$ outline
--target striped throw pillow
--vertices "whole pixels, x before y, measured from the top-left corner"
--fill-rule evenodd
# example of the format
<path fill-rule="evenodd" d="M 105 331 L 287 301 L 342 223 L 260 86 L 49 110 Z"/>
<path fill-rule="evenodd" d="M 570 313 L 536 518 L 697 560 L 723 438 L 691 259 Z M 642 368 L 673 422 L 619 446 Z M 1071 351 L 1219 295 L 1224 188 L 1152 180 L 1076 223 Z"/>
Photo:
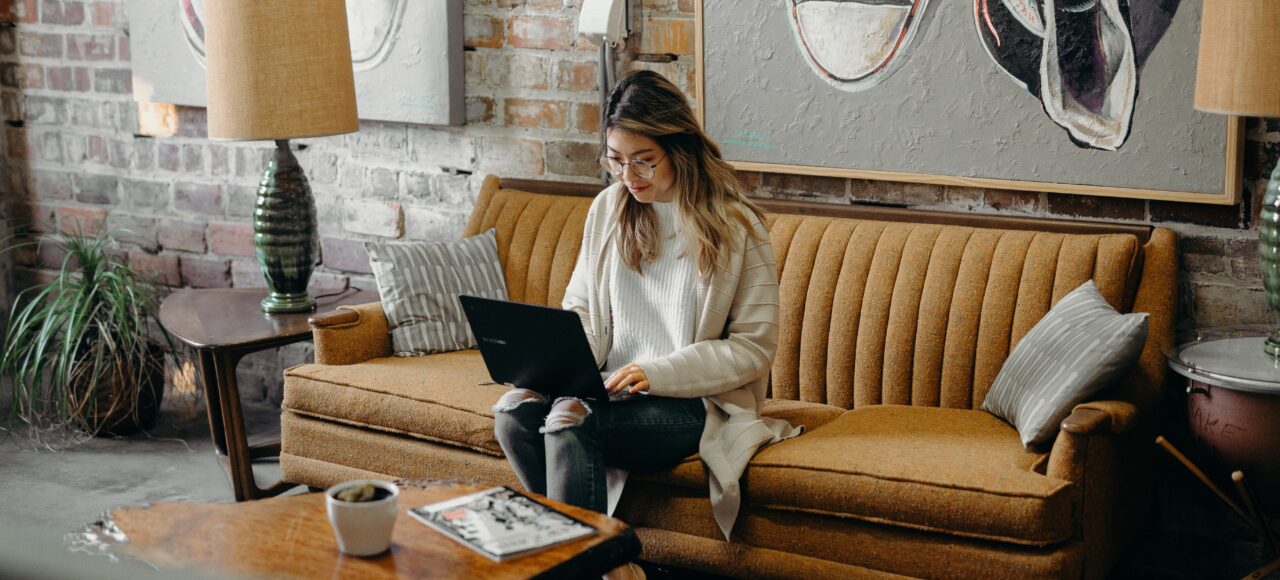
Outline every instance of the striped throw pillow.
<path fill-rule="evenodd" d="M 1065 296 L 1028 332 L 1005 361 L 981 408 L 1008 422 L 1018 430 L 1025 447 L 1041 446 L 1053 441 L 1061 423 L 1078 404 L 1085 402 L 1098 391 L 1126 375 L 1138 358 L 1145 344 L 1148 330 L 1146 313 L 1120 314 L 1104 299 L 1091 279 Z"/>
<path fill-rule="evenodd" d="M 462 294 L 506 300 L 507 294 L 502 267 L 498 257 L 495 231 L 491 229 L 481 234 L 457 241 L 403 243 L 367 242 L 366 247 L 389 326 L 393 351 L 396 356 L 415 356 L 473 348 L 476 344 L 457 297 Z"/>

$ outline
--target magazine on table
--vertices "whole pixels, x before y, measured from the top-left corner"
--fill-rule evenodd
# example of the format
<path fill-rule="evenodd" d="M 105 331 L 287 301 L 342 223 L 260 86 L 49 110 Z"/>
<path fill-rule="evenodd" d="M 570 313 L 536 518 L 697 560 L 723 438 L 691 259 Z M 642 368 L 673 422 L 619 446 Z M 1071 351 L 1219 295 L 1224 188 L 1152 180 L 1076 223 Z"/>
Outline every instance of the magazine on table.
<path fill-rule="evenodd" d="M 510 488 L 503 486 L 444 501 L 413 508 L 408 511 L 415 518 L 460 543 L 496 561 L 501 561 L 596 533 L 596 529 L 552 508 L 545 506 Z"/>

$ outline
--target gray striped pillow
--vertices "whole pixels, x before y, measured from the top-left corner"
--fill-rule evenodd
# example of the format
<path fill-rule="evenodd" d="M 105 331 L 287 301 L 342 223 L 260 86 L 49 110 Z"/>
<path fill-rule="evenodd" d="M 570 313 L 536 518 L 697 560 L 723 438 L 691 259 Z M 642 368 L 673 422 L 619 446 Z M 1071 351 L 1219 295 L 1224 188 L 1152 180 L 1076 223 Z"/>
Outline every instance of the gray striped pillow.
<path fill-rule="evenodd" d="M 477 346 L 456 296 L 463 294 L 506 300 L 507 294 L 504 277 L 497 251 L 495 230 L 491 229 L 479 235 L 452 242 L 429 242 L 401 243 L 369 242 L 365 244 L 389 326 L 393 351 L 396 356 L 414 356 L 472 348 Z"/>
<path fill-rule="evenodd" d="M 1012 424 L 1019 431 L 1024 447 L 1040 446 L 1054 439 L 1061 423 L 1076 406 L 1124 375 L 1135 363 L 1145 344 L 1148 330 L 1146 313 L 1120 314 L 1105 300 L 1091 280 L 1064 296 L 1026 335 L 1006 359 L 981 408 Z"/>

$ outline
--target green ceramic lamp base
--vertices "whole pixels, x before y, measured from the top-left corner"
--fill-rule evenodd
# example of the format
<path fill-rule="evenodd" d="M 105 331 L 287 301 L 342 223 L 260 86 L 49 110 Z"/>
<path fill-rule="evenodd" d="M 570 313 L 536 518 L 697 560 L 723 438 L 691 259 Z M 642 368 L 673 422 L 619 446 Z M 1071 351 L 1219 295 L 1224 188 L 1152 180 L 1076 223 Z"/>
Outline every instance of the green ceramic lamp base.
<path fill-rule="evenodd" d="M 1278 330 L 1264 342 L 1264 351 L 1269 355 L 1280 358 L 1280 330 Z"/>
<path fill-rule="evenodd" d="M 315 300 L 306 292 L 298 294 L 283 294 L 272 292 L 267 297 L 261 301 L 261 307 L 263 312 L 270 313 L 294 313 L 310 311 L 315 307 Z"/>
<path fill-rule="evenodd" d="M 278 140 L 275 152 L 264 173 L 257 192 L 254 215 L 254 245 L 269 292 L 269 296 L 260 303 L 265 313 L 292 313 L 310 311 L 314 306 L 314 301 L 308 292 L 308 286 L 318 253 L 315 203 L 304 173 L 291 151 L 287 140 Z"/>

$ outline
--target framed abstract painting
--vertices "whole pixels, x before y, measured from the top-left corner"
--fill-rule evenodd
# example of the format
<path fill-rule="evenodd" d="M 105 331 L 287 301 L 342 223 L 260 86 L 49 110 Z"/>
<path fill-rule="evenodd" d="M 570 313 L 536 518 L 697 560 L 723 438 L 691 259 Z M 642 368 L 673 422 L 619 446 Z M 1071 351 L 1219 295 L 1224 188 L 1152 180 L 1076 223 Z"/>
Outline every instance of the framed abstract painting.
<path fill-rule="evenodd" d="M 703 125 L 738 169 L 745 170 L 1219 204 L 1237 203 L 1241 188 L 1243 119 L 1197 112 L 1193 106 L 1200 3 L 1186 0 L 785 0 L 702 0 L 696 8 L 698 108 Z"/>

